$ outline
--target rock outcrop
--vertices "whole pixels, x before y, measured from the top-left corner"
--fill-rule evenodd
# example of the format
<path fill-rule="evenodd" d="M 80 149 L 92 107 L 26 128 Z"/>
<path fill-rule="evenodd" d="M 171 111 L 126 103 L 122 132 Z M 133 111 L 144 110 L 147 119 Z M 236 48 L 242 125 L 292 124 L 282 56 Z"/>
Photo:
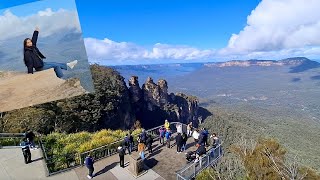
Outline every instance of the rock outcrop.
<path fill-rule="evenodd" d="M 80 95 L 86 93 L 86 91 L 81 85 L 79 79 L 71 79 L 65 80 L 57 78 L 53 69 L 37 72 L 33 74 L 19 73 L 9 72 L 5 73 L 1 73 L 0 80 L 0 112 L 4 112 L 44 103 L 47 102 L 58 100 Z"/>
<path fill-rule="evenodd" d="M 169 121 L 177 121 L 185 123 L 193 122 L 194 124 L 198 124 L 198 100 L 196 97 L 188 96 L 182 93 L 174 94 L 168 94 L 168 84 L 166 80 L 160 79 L 156 85 L 152 78 L 148 77 L 146 81 L 142 86 L 142 88 L 139 87 L 138 77 L 132 76 L 129 81 L 129 86 L 131 101 L 136 114 L 136 118 L 141 121 L 145 127 L 154 127 L 155 125 L 159 125 L 163 123 L 165 119 L 169 119 Z"/>

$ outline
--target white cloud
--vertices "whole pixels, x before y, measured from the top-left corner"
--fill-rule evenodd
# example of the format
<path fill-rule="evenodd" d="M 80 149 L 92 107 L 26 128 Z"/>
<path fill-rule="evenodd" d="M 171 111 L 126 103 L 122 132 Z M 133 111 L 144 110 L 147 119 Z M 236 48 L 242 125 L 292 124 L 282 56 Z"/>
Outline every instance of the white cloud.
<path fill-rule="evenodd" d="M 63 29 L 74 29 L 80 32 L 80 25 L 77 13 L 76 11 L 69 11 L 62 9 L 57 11 L 53 11 L 49 7 L 43 11 L 40 11 L 34 14 L 24 17 L 19 17 L 13 14 L 10 10 L 6 10 L 0 17 L 0 31 L 1 37 L 0 35 L 0 40 L 3 40 L 23 35 L 31 35 L 36 26 L 38 26 L 41 32 L 40 35 L 44 37 L 52 34 L 58 32 Z"/>
<path fill-rule="evenodd" d="M 243 30 L 237 34 L 233 34 L 230 39 L 228 46 L 226 49 L 229 53 L 248 53 L 256 51 L 273 51 L 286 49 L 301 48 L 308 46 L 320 46 L 320 15 L 319 10 L 320 4 L 320 0 L 310 0 L 306 1 L 300 0 L 262 0 L 260 4 L 250 14 L 247 19 L 247 24 Z"/>
<path fill-rule="evenodd" d="M 84 38 L 85 43 L 89 60 L 94 63 L 97 62 L 101 62 L 104 64 L 114 64 L 115 61 L 121 62 L 130 60 L 135 63 L 138 60 L 164 60 L 168 59 L 173 60 L 191 60 L 208 59 L 214 54 L 214 50 L 201 50 L 193 47 L 172 45 L 157 43 L 150 49 L 131 43 L 125 42 L 116 42 L 106 38 L 102 40 L 97 39 L 93 38 Z"/>
<path fill-rule="evenodd" d="M 222 61 L 233 59 L 280 59 L 297 56 L 304 56 L 308 58 L 315 59 L 320 57 L 320 15 L 319 10 L 320 4 L 320 0 L 310 0 L 306 1 L 300 0 L 262 0 L 260 4 L 251 12 L 247 19 L 247 25 L 238 33 L 231 36 L 227 47 L 217 50 L 207 49 L 203 50 L 193 47 L 172 45 L 157 43 L 150 48 L 146 48 L 132 43 L 122 42 L 117 42 L 107 39 L 102 40 L 91 38 L 85 39 L 88 54 L 90 62 L 100 62 L 104 64 L 113 64 L 142 63 L 146 61 L 167 60 L 179 61 L 184 60 Z"/>

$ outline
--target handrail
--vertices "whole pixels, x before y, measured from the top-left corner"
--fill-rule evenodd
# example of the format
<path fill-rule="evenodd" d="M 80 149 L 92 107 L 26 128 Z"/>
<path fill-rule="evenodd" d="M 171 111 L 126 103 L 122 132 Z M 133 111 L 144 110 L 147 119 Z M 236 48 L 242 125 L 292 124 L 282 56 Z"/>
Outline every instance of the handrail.
<path fill-rule="evenodd" d="M 47 155 L 45 151 L 45 144 L 41 141 L 40 137 L 40 141 L 42 145 L 41 149 L 45 157 L 46 167 L 47 165 L 48 176 L 54 175 L 60 173 L 76 168 L 80 166 L 83 166 L 84 162 L 84 159 L 88 153 L 90 153 L 94 152 L 95 156 L 100 156 L 97 158 L 95 157 L 96 162 L 97 161 L 103 158 L 111 156 L 117 153 L 117 147 L 111 147 L 113 146 L 123 142 L 123 137 L 115 141 L 99 147 L 86 151 L 82 153 L 71 154 L 71 156 L 72 157 L 68 158 L 73 160 L 66 163 L 68 164 L 67 168 L 64 168 L 60 170 L 51 172 L 49 170 L 49 164 L 53 164 L 56 163 L 51 161 L 55 159 L 54 155 L 51 157 L 47 157 Z M 144 132 L 149 133 L 153 135 L 158 135 L 159 133 L 158 129 L 164 126 L 165 125 L 161 125 L 147 130 Z M 181 122 L 170 122 L 170 126 L 176 124 L 181 124 L 185 126 L 187 125 Z M 70 163 L 73 164 L 69 168 Z M 175 128 L 170 128 L 174 131 Z M 132 148 L 136 148 L 136 145 Z M 135 135 L 136 136 L 139 134 Z"/>
<path fill-rule="evenodd" d="M 86 152 L 86 154 L 91 152 L 95 150 L 97 150 L 103 147 L 109 146 L 115 144 L 116 144 L 123 141 L 123 138 L 121 138 L 111 143 L 104 145 L 88 151 L 86 151 L 80 154 L 85 154 Z M 161 125 L 147 130 L 144 131 L 147 132 L 147 133 L 152 131 L 155 130 L 159 129 L 159 128 L 164 126 L 165 125 Z M 170 125 L 175 124 L 181 123 L 179 122 L 170 122 Z M 183 124 L 182 122 L 181 124 Z"/>
<path fill-rule="evenodd" d="M 176 172 L 177 178 L 177 180 L 188 180 L 193 178 L 197 175 L 203 170 L 209 166 L 218 162 L 218 161 L 222 156 L 222 147 L 220 143 L 217 147 L 213 147 L 208 150 L 205 156 L 201 157 L 199 162 L 195 163 L 195 162 L 188 164 Z M 215 157 L 215 154 L 218 153 L 218 156 Z M 212 157 L 212 153 L 213 151 L 213 155 Z M 197 169 L 198 166 L 198 171 Z M 200 164 L 200 168 L 199 166 Z"/>
<path fill-rule="evenodd" d="M 20 143 L 21 140 L 18 140 L 24 138 L 25 134 L 23 133 L 0 133 L 0 140 L 9 139 L 11 140 L 4 143 L 0 141 L 0 148 L 15 148 L 19 147 Z"/>

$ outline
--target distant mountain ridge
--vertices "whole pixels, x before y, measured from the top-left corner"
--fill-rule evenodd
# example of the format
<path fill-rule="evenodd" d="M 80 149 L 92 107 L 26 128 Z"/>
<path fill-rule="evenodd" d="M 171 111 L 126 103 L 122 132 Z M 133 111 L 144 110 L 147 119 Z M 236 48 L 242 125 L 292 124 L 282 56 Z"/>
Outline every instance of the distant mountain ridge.
<path fill-rule="evenodd" d="M 225 62 L 211 63 L 205 63 L 204 66 L 209 67 L 228 67 L 237 66 L 241 67 L 260 66 L 297 66 L 305 64 L 305 65 L 310 64 L 320 67 L 320 63 L 309 59 L 304 57 L 291 57 L 293 58 L 288 58 L 280 60 L 237 60 L 233 60 Z"/>

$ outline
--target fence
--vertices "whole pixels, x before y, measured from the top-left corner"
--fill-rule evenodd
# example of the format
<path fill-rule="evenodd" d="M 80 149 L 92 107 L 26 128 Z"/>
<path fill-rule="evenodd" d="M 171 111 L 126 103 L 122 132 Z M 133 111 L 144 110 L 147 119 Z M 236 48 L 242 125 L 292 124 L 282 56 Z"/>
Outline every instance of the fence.
<path fill-rule="evenodd" d="M 66 154 L 62 156 L 57 156 L 48 151 L 45 147 L 45 145 L 40 136 L 39 140 L 39 144 L 42 151 L 44 158 L 45 156 L 45 161 L 47 169 L 47 175 L 49 176 L 64 172 L 71 169 L 84 165 L 84 161 L 86 156 L 90 153 L 91 155 L 95 160 L 96 161 L 113 155 L 117 153 L 117 147 L 122 144 L 123 140 L 124 139 L 120 139 L 112 143 L 87 151 L 80 154 Z M 164 126 L 158 126 L 151 129 L 146 130 L 147 133 L 152 135 L 155 141 L 158 140 L 159 136 L 159 128 Z M 182 131 L 186 133 L 187 125 L 184 124 L 179 122 L 171 122 L 170 125 L 170 129 L 171 129 L 173 133 L 177 131 L 176 124 L 181 124 L 182 126 Z M 137 149 L 137 145 L 136 140 L 138 135 L 137 135 L 133 137 L 135 141 L 133 148 L 133 149 Z"/>
<path fill-rule="evenodd" d="M 200 173 L 203 169 L 207 168 L 207 167 L 217 163 L 218 161 L 222 156 L 222 149 L 221 145 L 218 145 L 217 147 L 209 149 L 206 154 L 206 155 L 201 158 L 199 162 L 195 163 L 193 162 L 188 164 L 180 170 L 176 172 L 177 176 L 177 180 L 188 180 L 196 177 L 196 175 Z"/>
<path fill-rule="evenodd" d="M 22 133 L 0 133 L 0 148 L 6 147 L 8 148 L 12 148 L 19 147 L 19 145 L 21 141 L 24 137 L 24 134 Z"/>
<path fill-rule="evenodd" d="M 81 153 L 80 158 L 80 164 L 83 165 L 84 160 L 86 156 L 90 153 L 92 157 L 96 160 L 111 156 L 117 153 L 117 148 L 123 141 L 124 140 L 120 140 L 118 141 L 117 141 L 107 145 L 99 147 L 83 153 Z M 158 126 L 151 129 L 147 130 L 146 129 L 147 134 L 151 134 L 156 142 L 157 139 L 158 141 L 159 135 L 159 128 L 164 126 Z M 174 134 L 177 130 L 175 125 L 177 124 L 181 124 L 182 126 L 182 131 L 186 132 L 187 127 L 188 126 L 179 122 L 171 122 L 170 124 L 170 128 Z M 133 149 L 136 149 L 137 147 L 136 139 L 137 135 L 134 139 L 135 139 L 135 143 L 134 144 Z"/>

